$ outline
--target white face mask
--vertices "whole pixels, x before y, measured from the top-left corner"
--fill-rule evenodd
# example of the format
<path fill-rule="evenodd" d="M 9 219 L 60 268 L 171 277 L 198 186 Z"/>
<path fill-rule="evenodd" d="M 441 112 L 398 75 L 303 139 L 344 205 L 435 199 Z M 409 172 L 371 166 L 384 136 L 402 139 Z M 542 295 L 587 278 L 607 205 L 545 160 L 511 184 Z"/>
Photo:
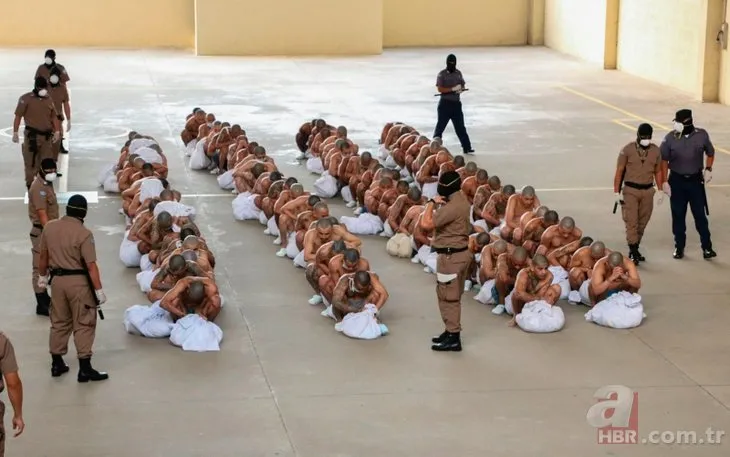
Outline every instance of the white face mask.
<path fill-rule="evenodd" d="M 57 178 L 57 173 L 53 172 L 54 173 L 49 173 L 45 174 L 44 179 L 48 182 L 54 182 Z"/>
<path fill-rule="evenodd" d="M 683 123 L 675 121 L 673 126 L 675 131 L 678 133 L 682 133 L 685 127 L 685 126 Z"/>
<path fill-rule="evenodd" d="M 48 91 L 45 89 L 41 89 L 38 91 L 38 95 L 41 97 L 46 97 L 48 95 Z"/>
<path fill-rule="evenodd" d="M 640 141 L 640 145 L 644 147 L 648 147 L 651 143 L 651 140 L 649 139 L 641 139 Z"/>
<path fill-rule="evenodd" d="M 59 82 L 59 77 L 56 75 L 51 75 L 49 79 L 52 84 L 58 84 Z"/>
<path fill-rule="evenodd" d="M 45 64 L 48 65 L 52 65 L 53 61 L 50 57 L 46 57 L 45 60 Z"/>

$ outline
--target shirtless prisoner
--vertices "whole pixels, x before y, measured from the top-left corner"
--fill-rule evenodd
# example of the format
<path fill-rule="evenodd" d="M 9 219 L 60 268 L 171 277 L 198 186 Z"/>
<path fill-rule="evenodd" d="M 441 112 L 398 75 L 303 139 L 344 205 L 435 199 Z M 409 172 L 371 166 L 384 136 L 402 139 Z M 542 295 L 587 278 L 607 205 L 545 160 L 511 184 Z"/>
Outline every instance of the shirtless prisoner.
<path fill-rule="evenodd" d="M 205 277 L 198 277 L 188 276 L 177 281 L 174 287 L 165 294 L 160 303 L 160 307 L 169 312 L 175 321 L 189 314 L 197 314 L 207 320 L 213 322 L 219 313 L 221 308 L 221 299 L 218 291 L 218 287 L 212 279 Z"/>
<path fill-rule="evenodd" d="M 367 271 L 359 271 L 359 272 L 343 275 L 339 280 L 333 291 L 332 304 L 332 311 L 335 318 L 339 323 L 348 313 L 355 313 L 363 311 L 366 304 L 373 304 L 380 311 L 390 296 L 375 274 Z"/>
<path fill-rule="evenodd" d="M 569 281 L 572 290 L 578 290 L 585 281 L 591 279 L 593 270 L 596 263 L 610 252 L 602 241 L 595 241 L 589 246 L 584 246 L 577 249 L 570 258 L 569 269 Z"/>
<path fill-rule="evenodd" d="M 552 273 L 548 270 L 549 265 L 546 257 L 542 255 L 538 254 L 533 257 L 531 264 L 518 272 L 512 295 L 513 318 L 509 321 L 508 326 L 516 326 L 516 318 L 521 312 L 525 304 L 539 300 L 545 301 L 551 305 L 555 304 L 560 296 L 561 290 L 558 284 L 552 284 L 553 277 Z"/>
<path fill-rule="evenodd" d="M 513 232 L 519 228 L 521 218 L 524 214 L 532 211 L 536 208 L 540 206 L 540 202 L 535 193 L 535 189 L 531 186 L 525 186 L 520 193 L 510 196 L 507 202 L 504 220 L 504 224 L 500 231 L 503 239 L 511 241 Z"/>
<path fill-rule="evenodd" d="M 594 266 L 589 289 L 591 304 L 594 305 L 601 301 L 618 292 L 623 291 L 637 294 L 641 286 L 641 281 L 636 266 L 633 261 L 625 257 L 619 252 L 611 252 L 609 255 L 599 260 Z"/>

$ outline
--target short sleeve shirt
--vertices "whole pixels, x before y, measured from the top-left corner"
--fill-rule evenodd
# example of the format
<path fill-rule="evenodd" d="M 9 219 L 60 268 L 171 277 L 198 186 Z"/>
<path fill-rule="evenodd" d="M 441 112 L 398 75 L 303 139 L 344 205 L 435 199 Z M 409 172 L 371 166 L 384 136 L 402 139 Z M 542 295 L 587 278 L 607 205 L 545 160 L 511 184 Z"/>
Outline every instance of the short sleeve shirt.
<path fill-rule="evenodd" d="M 659 170 L 661 155 L 658 146 L 652 143 L 649 147 L 644 150 L 634 142 L 626 145 L 621 151 L 618 157 L 618 166 L 624 166 L 625 174 L 624 181 L 639 184 L 653 184 L 655 175 Z"/>
<path fill-rule="evenodd" d="M 438 73 L 436 84 L 437 87 L 443 87 L 450 88 L 459 85 L 465 85 L 465 81 L 461 72 L 457 69 L 451 72 L 445 69 Z M 456 93 L 448 93 L 441 95 L 441 100 L 460 101 L 460 95 Z"/>
<path fill-rule="evenodd" d="M 715 153 L 715 149 L 706 130 L 697 128 L 688 135 L 679 135 L 673 132 L 668 133 L 665 137 L 660 147 L 662 160 L 667 161 L 671 171 L 678 174 L 687 175 L 701 173 L 704 167 L 703 160 L 704 156 L 713 157 Z"/>
<path fill-rule="evenodd" d="M 56 113 L 62 120 L 64 117 L 63 105 L 69 101 L 68 90 L 64 84 L 60 84 L 55 86 L 51 85 L 49 86 L 49 90 L 50 96 L 53 102 Z"/>
<path fill-rule="evenodd" d="M 0 332 L 0 392 L 4 391 L 4 385 L 3 376 L 6 374 L 18 372 L 18 366 L 13 345 L 4 333 Z"/>
<path fill-rule="evenodd" d="M 96 262 L 97 258 L 96 254 L 93 234 L 78 219 L 68 216 L 48 222 L 44 228 L 40 242 L 40 251 L 48 251 L 49 267 L 75 270 L 87 268 L 85 263 Z"/>
<path fill-rule="evenodd" d="M 459 249 L 467 246 L 472 227 L 470 222 L 471 206 L 462 192 L 455 192 L 446 204 L 434 212 L 434 220 L 435 228 L 432 246 L 438 248 L 452 248 Z"/>
<path fill-rule="evenodd" d="M 37 69 L 35 77 L 43 77 L 50 82 L 51 70 L 53 66 L 57 67 L 60 72 L 60 83 L 65 86 L 66 83 L 70 81 L 70 78 L 67 71 L 63 65 L 57 63 L 49 67 L 48 65 L 42 64 Z"/>
<path fill-rule="evenodd" d="M 31 92 L 23 95 L 19 98 L 14 114 L 23 118 L 27 126 L 43 132 L 49 132 L 53 130 L 54 126 L 54 119 L 58 117 L 51 97 L 38 97 Z"/>
<path fill-rule="evenodd" d="M 45 210 L 49 221 L 59 217 L 59 207 L 57 201 L 55 192 L 52 186 L 39 177 L 36 177 L 31 186 L 28 193 L 28 197 L 29 201 L 28 205 L 29 217 L 33 224 L 39 224 L 40 220 L 38 216 L 38 210 Z"/>

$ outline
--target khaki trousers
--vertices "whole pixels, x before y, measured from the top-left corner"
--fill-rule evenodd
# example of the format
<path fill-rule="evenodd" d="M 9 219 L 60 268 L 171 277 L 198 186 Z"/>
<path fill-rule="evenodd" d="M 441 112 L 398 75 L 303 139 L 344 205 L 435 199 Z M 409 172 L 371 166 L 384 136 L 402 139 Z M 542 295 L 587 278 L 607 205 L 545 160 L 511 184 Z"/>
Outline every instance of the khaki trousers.
<path fill-rule="evenodd" d="M 464 286 L 465 282 L 468 278 L 470 265 L 473 261 L 473 252 L 466 250 L 461 252 L 450 254 L 439 254 L 437 258 L 437 284 L 436 291 L 440 313 L 445 326 L 445 330 L 450 333 L 456 333 L 461 331 L 460 316 L 461 318 L 461 298 L 464 292 Z M 440 275 L 450 275 L 454 279 L 446 280 L 439 280 Z"/>
<path fill-rule="evenodd" d="M 38 287 L 37 283 L 39 276 L 39 267 L 40 249 L 39 251 L 40 243 L 40 237 L 42 233 L 41 229 L 33 227 L 30 233 L 30 238 L 32 246 L 32 286 L 35 293 L 43 293 L 47 290 Z"/>
<path fill-rule="evenodd" d="M 47 139 L 41 135 L 36 135 L 37 153 L 33 154 L 30 150 L 30 138 L 27 132 L 22 145 L 22 153 L 24 164 L 24 170 L 26 186 L 30 186 L 40 167 L 41 161 L 46 158 L 53 158 L 53 144 L 51 138 Z"/>
<path fill-rule="evenodd" d="M 642 190 L 624 186 L 623 191 L 623 197 L 622 214 L 626 230 L 626 238 L 629 245 L 638 244 L 641 242 L 645 229 L 649 222 L 653 211 L 653 200 L 655 192 L 654 188 Z"/>
<path fill-rule="evenodd" d="M 69 336 L 73 333 L 75 345 L 79 359 L 91 357 L 95 334 L 97 319 L 96 303 L 90 286 L 86 277 L 81 275 L 54 277 L 52 281 L 52 303 L 50 315 L 51 325 L 49 344 L 50 353 L 54 355 L 65 355 L 68 351 L 68 344 Z"/>

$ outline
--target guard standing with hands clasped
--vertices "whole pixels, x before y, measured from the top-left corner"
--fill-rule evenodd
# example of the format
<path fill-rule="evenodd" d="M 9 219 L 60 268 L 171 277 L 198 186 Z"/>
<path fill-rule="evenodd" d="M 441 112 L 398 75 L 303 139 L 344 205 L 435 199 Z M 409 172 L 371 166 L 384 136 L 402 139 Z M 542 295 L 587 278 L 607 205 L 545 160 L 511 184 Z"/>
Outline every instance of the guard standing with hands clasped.
<path fill-rule="evenodd" d="M 12 422 L 15 438 L 23 433 L 25 426 L 22 412 L 23 402 L 23 388 L 21 380 L 18 373 L 18 366 L 13 345 L 4 333 L 0 332 L 0 394 L 7 385 L 9 399 L 14 411 Z M 4 422 L 5 405 L 0 399 L 0 457 L 4 457 L 5 453 L 5 439 L 6 435 L 5 431 Z"/>
<path fill-rule="evenodd" d="M 461 299 L 464 292 L 464 286 L 474 254 L 468 249 L 469 237 L 471 230 L 470 216 L 471 208 L 470 203 L 461 191 L 461 180 L 459 174 L 453 170 L 442 174 L 439 180 L 437 190 L 439 195 L 427 203 L 423 216 L 422 225 L 425 230 L 434 230 L 432 250 L 437 253 L 437 284 L 436 291 L 440 311 L 446 330 L 440 335 L 432 339 L 434 351 L 462 351 L 460 335 Z"/>
<path fill-rule="evenodd" d="M 694 127 L 691 109 L 677 110 L 674 121 L 674 132 L 667 133 L 661 145 L 662 171 L 665 181 L 663 185 L 665 193 L 670 196 L 672 220 L 672 228 L 675 244 L 674 259 L 683 259 L 686 241 L 686 220 L 687 206 L 689 205 L 700 239 L 704 259 L 710 259 L 717 256 L 712 246 L 708 217 L 709 213 L 705 185 L 711 181 L 715 150 L 706 130 Z M 703 165 L 703 156 L 706 156 L 706 161 Z"/>
<path fill-rule="evenodd" d="M 95 336 L 97 320 L 97 309 L 102 320 L 103 316 L 99 307 L 107 301 L 103 291 L 98 267 L 93 235 L 83 224 L 87 211 L 87 200 L 81 195 L 74 195 L 69 198 L 66 208 L 66 216 L 48 223 L 44 228 L 40 243 L 39 287 L 44 288 L 52 281 L 51 326 L 49 344 L 52 357 L 51 375 L 57 378 L 70 370 L 62 358 L 68 352 L 68 341 L 72 332 L 79 361 L 78 382 L 99 381 L 108 379 L 108 374 L 93 369 L 91 365 L 92 349 Z"/>
<path fill-rule="evenodd" d="M 33 91 L 20 96 L 15 112 L 12 140 L 15 144 L 19 142 L 19 131 L 21 119 L 25 121 L 24 141 L 22 147 L 22 152 L 24 163 L 26 188 L 29 188 L 43 159 L 53 157 L 52 141 L 57 142 L 61 140 L 60 123 L 53 102 L 49 96 L 47 79 L 37 76 Z"/>
<path fill-rule="evenodd" d="M 456 67 L 457 60 L 455 55 L 451 54 L 446 58 L 446 68 L 438 73 L 436 85 L 440 95 L 440 99 L 437 110 L 438 118 L 434 133 L 434 138 L 440 138 L 449 122 L 453 123 L 454 129 L 460 141 L 464 153 L 474 153 L 465 125 L 462 104 L 460 100 L 460 95 L 465 89 L 465 81 L 461 72 Z"/>
<path fill-rule="evenodd" d="M 51 303 L 51 298 L 48 294 L 46 287 L 40 287 L 38 283 L 40 258 L 40 240 L 43 229 L 48 222 L 59 218 L 59 208 L 53 185 L 57 177 L 56 168 L 56 162 L 50 158 L 42 159 L 40 170 L 31 185 L 28 192 L 28 208 L 29 218 L 32 225 L 30 233 L 32 248 L 32 286 L 34 290 L 37 304 L 36 309 L 36 314 L 45 316 L 49 316 L 49 311 Z"/>
<path fill-rule="evenodd" d="M 658 146 L 652 142 L 653 129 L 651 125 L 644 123 L 638 127 L 636 140 L 626 145 L 619 154 L 614 180 L 614 189 L 617 201 L 622 207 L 622 214 L 625 225 L 626 237 L 629 249 L 629 258 L 637 265 L 641 262 L 646 260 L 639 250 L 640 244 L 653 211 L 655 190 L 654 186 L 655 182 L 660 190 L 663 186 L 663 174 L 661 170 L 661 154 Z M 662 192 L 657 203 L 662 203 L 664 196 Z"/>

